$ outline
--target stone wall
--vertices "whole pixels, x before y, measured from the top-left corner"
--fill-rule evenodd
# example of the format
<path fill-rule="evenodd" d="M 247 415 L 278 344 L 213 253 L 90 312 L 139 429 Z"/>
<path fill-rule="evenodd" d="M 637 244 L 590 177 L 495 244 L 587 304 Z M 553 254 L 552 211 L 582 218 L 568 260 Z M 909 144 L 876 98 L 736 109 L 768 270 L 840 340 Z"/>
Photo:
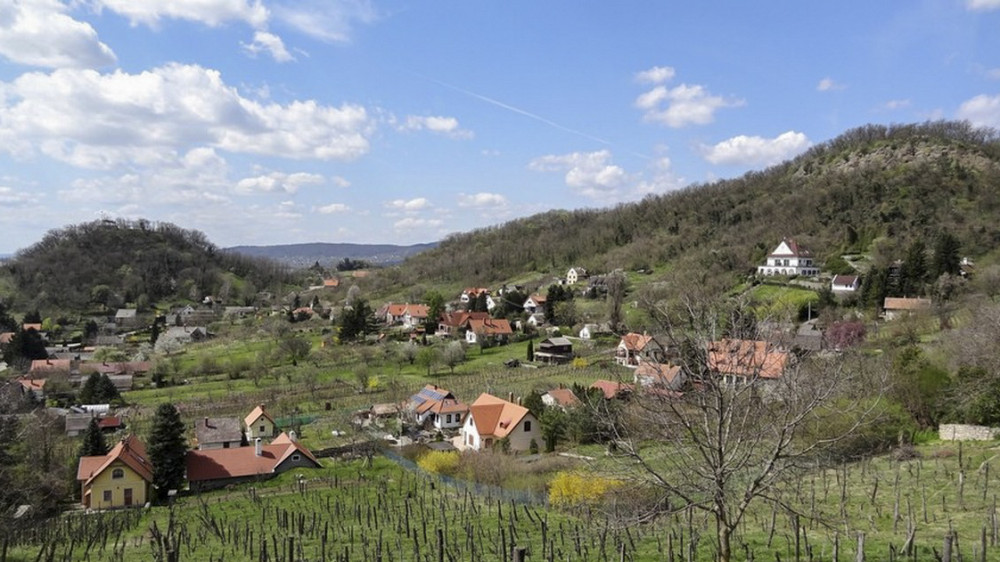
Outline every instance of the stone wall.
<path fill-rule="evenodd" d="M 974 425 L 954 424 L 941 424 L 939 427 L 939 439 L 949 441 L 976 441 L 995 440 L 1000 434 L 1000 428 Z"/>

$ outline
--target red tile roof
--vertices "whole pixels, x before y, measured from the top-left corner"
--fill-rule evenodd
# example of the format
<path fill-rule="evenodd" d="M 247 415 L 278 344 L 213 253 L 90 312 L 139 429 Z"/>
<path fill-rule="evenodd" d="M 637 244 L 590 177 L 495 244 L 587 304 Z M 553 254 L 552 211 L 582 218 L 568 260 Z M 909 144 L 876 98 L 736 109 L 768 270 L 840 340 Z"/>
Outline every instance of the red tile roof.
<path fill-rule="evenodd" d="M 81 457 L 78 466 L 77 480 L 85 481 L 85 485 L 91 482 L 105 470 L 117 461 L 120 461 L 137 473 L 142 478 L 148 482 L 152 482 L 152 466 L 148 459 L 145 448 L 136 436 L 130 434 L 117 443 L 107 455 Z"/>
<path fill-rule="evenodd" d="M 735 375 L 770 379 L 781 378 L 788 363 L 789 353 L 778 349 L 772 343 L 764 341 L 738 340 L 723 340 L 710 343 L 708 349 L 708 369 L 724 375 Z"/>
<path fill-rule="evenodd" d="M 490 335 L 510 335 L 514 333 L 508 320 L 504 319 L 497 319 L 487 318 L 485 319 L 469 319 L 468 326 L 470 330 L 477 334 Z"/>
<path fill-rule="evenodd" d="M 571 407 L 580 404 L 579 400 L 570 388 L 559 388 L 548 391 L 547 393 L 554 401 L 558 405 L 564 407 Z"/>
<path fill-rule="evenodd" d="M 502 438 L 508 435 L 520 422 L 524 417 L 530 413 L 528 409 L 504 400 L 483 392 L 470 407 L 470 414 L 480 436 L 492 436 L 498 438 Z"/>
<path fill-rule="evenodd" d="M 254 446 L 231 448 L 227 449 L 193 450 L 187 453 L 186 461 L 187 479 L 191 482 L 197 482 L 259 475 L 272 474 L 283 462 L 296 453 L 300 453 L 319 467 L 319 462 L 308 449 L 293 441 L 283 433 L 270 444 L 261 446 L 261 456 L 256 455 Z"/>
<path fill-rule="evenodd" d="M 264 404 L 260 404 L 249 414 L 243 419 L 247 427 L 253 426 L 260 417 L 264 417 L 273 424 L 275 423 L 273 418 L 266 412 Z"/>
<path fill-rule="evenodd" d="M 671 386 L 677 378 L 681 371 L 681 367 L 673 365 L 653 362 L 641 361 L 635 371 L 635 375 L 637 379 L 645 378 L 651 384 L 665 386 Z"/>
<path fill-rule="evenodd" d="M 887 310 L 920 310 L 929 308 L 933 302 L 929 299 L 917 298 L 899 298 L 887 297 L 885 298 L 883 308 Z"/>
<path fill-rule="evenodd" d="M 29 372 L 36 373 L 61 372 L 69 373 L 72 368 L 72 360 L 68 359 L 40 359 L 38 360 L 32 360 Z"/>
<path fill-rule="evenodd" d="M 628 393 L 634 391 L 634 385 L 626 383 L 606 380 L 596 380 L 590 387 L 600 389 L 603 393 L 605 398 L 610 400 L 620 396 L 622 394 Z"/>
<path fill-rule="evenodd" d="M 37 379 L 29 377 L 20 377 L 15 380 L 20 383 L 25 390 L 40 391 L 44 390 L 47 379 L 41 378 L 42 379 Z"/>
<path fill-rule="evenodd" d="M 624 335 L 621 340 L 620 345 L 624 345 L 625 348 L 630 351 L 642 351 L 645 347 L 647 345 L 655 339 L 649 335 L 631 332 Z"/>
<path fill-rule="evenodd" d="M 452 328 L 457 328 L 463 325 L 470 319 L 485 319 L 490 317 L 488 312 L 463 312 L 447 312 L 443 313 L 439 321 L 439 323 Z"/>

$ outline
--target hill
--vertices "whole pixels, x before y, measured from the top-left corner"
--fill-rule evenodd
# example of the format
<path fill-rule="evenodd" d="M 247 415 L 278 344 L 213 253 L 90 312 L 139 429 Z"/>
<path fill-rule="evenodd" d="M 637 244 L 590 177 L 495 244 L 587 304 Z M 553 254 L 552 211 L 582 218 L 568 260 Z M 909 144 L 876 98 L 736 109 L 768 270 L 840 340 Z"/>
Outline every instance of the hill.
<path fill-rule="evenodd" d="M 199 299 L 205 295 L 223 295 L 234 301 L 253 297 L 258 290 L 274 287 L 292 280 L 287 267 L 263 258 L 254 258 L 222 251 L 209 242 L 201 232 L 183 229 L 169 223 L 155 223 L 147 221 L 102 220 L 49 231 L 38 243 L 17 253 L 4 267 L 14 282 L 21 309 L 60 310 L 83 310 L 92 305 L 120 306 L 126 303 L 151 304 L 164 299 Z"/>
<path fill-rule="evenodd" d="M 359 260 L 378 265 L 387 265 L 401 262 L 407 258 L 423 251 L 437 247 L 436 243 L 417 244 L 406 246 L 383 244 L 317 243 L 258 246 L 238 246 L 226 249 L 226 251 L 257 257 L 265 257 L 297 268 L 308 267 L 318 262 L 325 267 L 331 267 L 344 258 Z"/>
<path fill-rule="evenodd" d="M 409 259 L 399 275 L 424 282 L 499 283 L 533 271 L 562 274 L 572 264 L 603 272 L 620 267 L 631 270 L 657 268 L 669 263 L 670 269 L 694 275 L 694 283 L 719 282 L 720 287 L 728 286 L 754 268 L 782 237 L 791 236 L 812 249 L 820 261 L 848 252 L 872 251 L 878 260 L 901 256 L 906 244 L 920 236 L 929 240 L 945 230 L 959 239 L 963 254 L 978 256 L 993 250 L 1000 239 L 1000 147 L 996 131 L 974 128 L 963 122 L 931 122 L 922 124 L 860 127 L 816 146 L 799 157 L 766 170 L 621 205 L 609 209 L 555 210 L 493 227 L 448 237 L 436 248 Z"/>

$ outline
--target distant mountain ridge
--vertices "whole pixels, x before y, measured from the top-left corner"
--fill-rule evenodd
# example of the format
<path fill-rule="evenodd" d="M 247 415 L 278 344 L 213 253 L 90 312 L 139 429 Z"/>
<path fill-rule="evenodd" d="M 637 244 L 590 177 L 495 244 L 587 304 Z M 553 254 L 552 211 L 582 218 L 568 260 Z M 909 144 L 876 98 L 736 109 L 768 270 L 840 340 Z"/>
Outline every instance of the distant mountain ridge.
<path fill-rule="evenodd" d="M 398 263 L 421 252 L 437 247 L 437 242 L 404 246 L 388 244 L 321 243 L 311 243 L 259 246 L 237 246 L 223 249 L 226 251 L 256 257 L 266 257 L 294 267 L 307 267 L 317 262 L 324 266 L 334 265 L 344 258 L 366 261 L 376 265 L 388 265 Z"/>

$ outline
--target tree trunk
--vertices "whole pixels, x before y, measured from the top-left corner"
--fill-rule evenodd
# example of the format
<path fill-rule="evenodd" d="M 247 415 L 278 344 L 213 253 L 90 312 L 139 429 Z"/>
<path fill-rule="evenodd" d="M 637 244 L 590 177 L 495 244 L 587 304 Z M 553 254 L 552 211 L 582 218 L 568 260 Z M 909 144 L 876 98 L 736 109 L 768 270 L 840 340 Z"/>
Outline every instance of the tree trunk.
<path fill-rule="evenodd" d="M 718 562 L 730 562 L 731 556 L 731 538 L 732 530 L 720 522 L 717 527 L 718 545 Z"/>

